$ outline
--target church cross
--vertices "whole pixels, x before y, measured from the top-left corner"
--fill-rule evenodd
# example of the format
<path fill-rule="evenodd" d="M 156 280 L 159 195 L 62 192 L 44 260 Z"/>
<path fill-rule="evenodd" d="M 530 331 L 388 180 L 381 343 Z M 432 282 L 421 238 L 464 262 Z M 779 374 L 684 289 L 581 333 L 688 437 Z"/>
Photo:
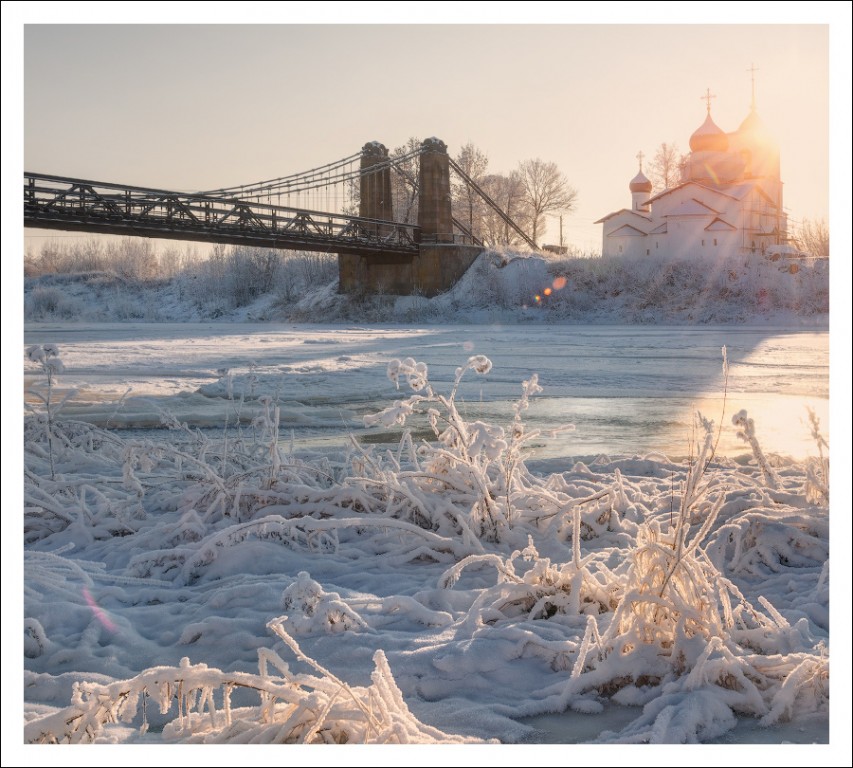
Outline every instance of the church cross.
<path fill-rule="evenodd" d="M 710 88 L 706 88 L 706 94 L 699 98 L 702 100 L 705 100 L 707 105 L 707 111 L 710 115 L 710 107 L 711 99 L 716 98 L 716 95 L 710 93 Z"/>
<path fill-rule="evenodd" d="M 756 68 L 752 62 L 750 67 L 747 71 L 751 73 L 752 93 L 751 104 L 751 108 L 754 112 L 755 108 L 755 72 L 760 70 Z"/>
<path fill-rule="evenodd" d="M 643 159 L 645 156 L 641 149 L 636 156 L 639 162 L 639 169 L 641 173 L 642 171 L 642 163 Z"/>

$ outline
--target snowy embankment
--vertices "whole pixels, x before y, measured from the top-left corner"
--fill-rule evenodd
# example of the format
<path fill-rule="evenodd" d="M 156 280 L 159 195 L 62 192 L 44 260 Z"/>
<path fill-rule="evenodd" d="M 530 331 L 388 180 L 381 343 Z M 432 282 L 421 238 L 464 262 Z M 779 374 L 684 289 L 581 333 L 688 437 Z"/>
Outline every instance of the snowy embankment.
<path fill-rule="evenodd" d="M 537 322 L 677 324 L 763 323 L 792 326 L 825 326 L 828 321 L 828 261 L 773 262 L 756 254 L 713 262 L 701 259 L 672 261 L 596 258 L 558 259 L 549 256 L 490 251 L 483 254 L 455 287 L 439 297 L 347 296 L 338 295 L 333 257 L 324 257 L 323 268 L 308 272 L 288 268 L 288 257 L 282 258 L 270 279 L 248 292 L 239 272 L 213 278 L 204 264 L 167 280 L 144 282 L 99 272 L 47 275 L 26 280 L 25 318 L 29 321 L 71 320 L 82 321 L 200 321 L 204 320 L 329 322 L 354 320 L 364 322 Z"/>
<path fill-rule="evenodd" d="M 62 367 L 57 348 L 44 344 L 28 351 L 44 378 L 25 426 L 25 740 L 29 742 L 330 742 L 537 741 L 537 733 L 519 717 L 568 710 L 589 718 L 586 741 L 677 743 L 718 740 L 745 719 L 764 727 L 826 724 L 829 704 L 828 447 L 813 420 L 814 458 L 798 463 L 766 458 L 747 412 L 717 426 L 698 416 L 695 450 L 683 465 L 659 455 L 576 464 L 551 474 L 536 474 L 525 464 L 526 446 L 546 436 L 524 422 L 529 400 L 541 391 L 534 375 L 524 382 L 509 425 L 463 419 L 455 400 L 460 379 L 489 373 L 490 359 L 472 355 L 447 391 L 433 389 L 425 364 L 394 360 L 387 372 L 408 393 L 366 421 L 402 431 L 398 446 L 389 450 L 355 444 L 343 460 L 293 456 L 280 447 L 276 401 L 262 395 L 260 413 L 251 426 L 224 430 L 215 441 L 177 425 L 173 442 L 130 440 L 83 423 L 64 420 L 53 389 Z M 720 429 L 737 429 L 754 460 L 737 463 L 714 453 Z M 629 725 L 614 733 L 604 713 L 614 705 L 635 709 Z M 433 439 L 417 442 L 405 428 L 414 415 L 427 420 Z"/>

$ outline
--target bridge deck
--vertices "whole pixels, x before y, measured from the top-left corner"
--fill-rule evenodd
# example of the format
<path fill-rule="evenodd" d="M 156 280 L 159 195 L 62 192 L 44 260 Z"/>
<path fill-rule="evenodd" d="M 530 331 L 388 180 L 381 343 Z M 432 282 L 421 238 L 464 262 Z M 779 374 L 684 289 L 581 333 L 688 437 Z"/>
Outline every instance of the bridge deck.
<path fill-rule="evenodd" d="M 210 195 L 191 194 L 24 172 L 24 226 L 29 227 L 267 247 L 272 248 L 365 255 L 410 256 L 418 252 L 419 228 L 411 225 L 309 210 L 291 208 Z"/>

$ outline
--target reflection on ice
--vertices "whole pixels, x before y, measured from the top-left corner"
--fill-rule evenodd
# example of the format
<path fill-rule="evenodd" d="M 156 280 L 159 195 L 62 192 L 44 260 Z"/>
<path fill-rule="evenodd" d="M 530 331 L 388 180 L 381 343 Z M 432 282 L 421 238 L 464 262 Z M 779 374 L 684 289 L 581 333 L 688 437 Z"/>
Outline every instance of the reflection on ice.
<path fill-rule="evenodd" d="M 25 329 L 26 344 L 52 342 L 60 334 L 65 368 L 60 385 L 78 391 L 62 411 L 68 417 L 116 427 L 157 428 L 163 411 L 192 427 L 211 428 L 250 423 L 257 414 L 257 397 L 268 394 L 279 403 L 282 429 L 298 448 L 340 448 L 351 434 L 365 436 L 362 415 L 379 410 L 400 396 L 384 374 L 389 359 L 413 357 L 428 364 L 431 379 L 439 389 L 452 381 L 456 366 L 473 352 L 486 355 L 495 363 L 490 375 L 463 382 L 456 401 L 466 417 L 509 423 L 522 381 L 537 373 L 544 392 L 534 400 L 525 420 L 542 429 L 571 421 L 578 430 L 536 447 L 536 458 L 642 454 L 654 450 L 676 457 L 690 455 L 695 410 L 724 426 L 719 451 L 727 456 L 748 453 L 730 425 L 731 414 L 745 408 L 753 419 L 764 451 L 801 458 L 815 453 L 807 422 L 807 405 L 817 412 L 824 434 L 828 434 L 828 333 L 776 331 L 758 328 L 574 327 L 570 326 L 374 328 L 290 326 L 145 325 L 135 329 L 123 324 L 56 328 L 34 324 Z M 726 345 L 731 366 L 724 415 L 721 346 Z"/>

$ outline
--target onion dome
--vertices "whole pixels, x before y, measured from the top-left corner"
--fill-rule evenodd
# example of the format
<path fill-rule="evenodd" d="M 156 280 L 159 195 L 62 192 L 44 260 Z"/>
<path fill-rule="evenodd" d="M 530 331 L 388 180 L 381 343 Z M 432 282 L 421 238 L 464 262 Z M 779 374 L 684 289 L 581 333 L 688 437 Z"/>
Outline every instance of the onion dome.
<path fill-rule="evenodd" d="M 636 176 L 630 181 L 629 188 L 632 193 L 636 193 L 641 192 L 650 193 L 653 187 L 651 182 L 643 173 L 641 169 Z"/>
<path fill-rule="evenodd" d="M 765 124 L 753 107 L 738 129 L 737 133 L 742 141 L 757 146 L 762 146 L 766 148 L 779 146 L 777 140 L 767 129 Z"/>
<path fill-rule="evenodd" d="M 728 148 L 728 140 L 726 134 L 715 124 L 710 115 L 710 110 L 704 122 L 691 136 L 689 141 L 690 149 L 694 152 L 700 152 L 704 151 L 713 152 L 725 152 Z"/>
<path fill-rule="evenodd" d="M 754 109 L 753 108 L 738 128 L 738 133 L 766 133 L 765 125 Z"/>

